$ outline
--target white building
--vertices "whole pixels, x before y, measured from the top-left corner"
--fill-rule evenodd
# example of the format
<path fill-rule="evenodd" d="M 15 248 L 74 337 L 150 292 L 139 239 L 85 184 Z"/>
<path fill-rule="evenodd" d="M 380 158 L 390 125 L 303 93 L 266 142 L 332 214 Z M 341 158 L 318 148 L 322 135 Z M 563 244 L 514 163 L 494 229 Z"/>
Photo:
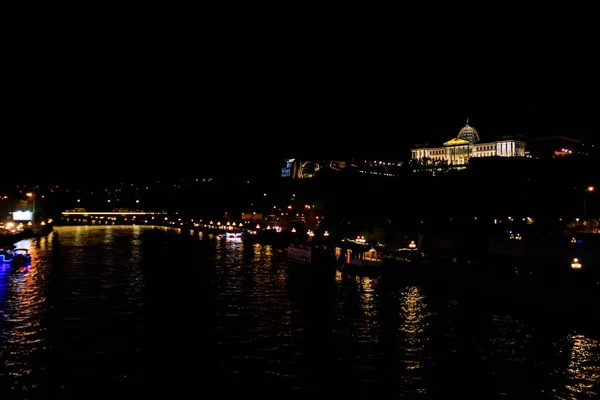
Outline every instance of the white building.
<path fill-rule="evenodd" d="M 411 149 L 412 155 L 411 159 L 420 159 L 425 158 L 436 159 L 446 159 L 449 165 L 466 165 L 471 157 L 491 157 L 495 156 L 506 157 L 525 157 L 525 152 L 526 142 L 515 139 L 505 139 L 493 142 L 481 143 L 477 131 L 469 125 L 467 120 L 466 126 L 461 129 L 457 137 L 443 143 L 443 147 L 423 148 L 417 148 Z"/>

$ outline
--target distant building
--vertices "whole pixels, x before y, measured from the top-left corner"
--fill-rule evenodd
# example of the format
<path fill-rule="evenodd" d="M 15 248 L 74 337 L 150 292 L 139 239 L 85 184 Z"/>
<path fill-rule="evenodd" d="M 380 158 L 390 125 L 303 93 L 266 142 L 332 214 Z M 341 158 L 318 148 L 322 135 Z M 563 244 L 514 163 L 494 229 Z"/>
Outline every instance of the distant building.
<path fill-rule="evenodd" d="M 263 220 L 263 214 L 261 213 L 251 212 L 253 213 L 242 213 L 241 216 L 241 220 L 245 222 L 247 221 L 254 222 L 259 222 Z"/>
<path fill-rule="evenodd" d="M 300 179 L 311 178 L 315 177 L 318 172 L 322 170 L 339 171 L 347 167 L 347 163 L 345 161 L 331 160 L 309 160 L 285 159 L 285 165 L 282 169 L 281 176 L 285 178 Z"/>
<path fill-rule="evenodd" d="M 297 166 L 296 161 L 295 159 L 286 159 L 285 161 L 285 165 L 282 169 L 281 172 L 281 176 L 285 178 L 290 178 L 295 177 L 296 173 Z"/>
<path fill-rule="evenodd" d="M 536 158 L 552 158 L 569 156 L 575 154 L 586 154 L 583 144 L 580 140 L 563 136 L 551 136 L 547 137 L 543 137 L 532 139 L 528 144 L 528 149 L 532 156 Z"/>
<path fill-rule="evenodd" d="M 493 142 L 481 143 L 478 133 L 474 128 L 470 126 L 467 119 L 467 125 L 460 130 L 457 137 L 443 143 L 443 147 L 419 147 L 411 149 L 411 158 L 414 160 L 426 158 L 437 160 L 446 160 L 449 165 L 457 166 L 467 164 L 471 157 L 522 157 L 526 156 L 526 142 L 516 138 L 506 138 Z"/>

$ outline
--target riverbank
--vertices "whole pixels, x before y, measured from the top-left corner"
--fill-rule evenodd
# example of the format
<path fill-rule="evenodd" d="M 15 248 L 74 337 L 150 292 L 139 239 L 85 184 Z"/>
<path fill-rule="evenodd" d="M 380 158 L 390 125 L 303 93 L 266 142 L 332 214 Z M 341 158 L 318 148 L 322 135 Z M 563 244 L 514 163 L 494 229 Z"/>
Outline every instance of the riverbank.
<path fill-rule="evenodd" d="M 27 239 L 46 236 L 53 231 L 53 225 L 46 225 L 38 229 L 33 230 L 29 229 L 26 229 L 18 233 L 13 234 L 9 235 L 0 235 L 0 248 L 10 246 L 17 242 L 22 240 Z"/>

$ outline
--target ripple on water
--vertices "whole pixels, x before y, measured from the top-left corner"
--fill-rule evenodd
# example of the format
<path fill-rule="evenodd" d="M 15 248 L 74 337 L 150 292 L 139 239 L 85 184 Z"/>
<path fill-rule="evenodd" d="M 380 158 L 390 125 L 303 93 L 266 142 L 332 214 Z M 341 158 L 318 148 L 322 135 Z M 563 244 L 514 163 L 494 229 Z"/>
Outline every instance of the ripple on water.
<path fill-rule="evenodd" d="M 32 264 L 24 269 L 0 266 L 0 388 L 22 395 L 51 392 L 58 398 L 85 398 L 102 391 L 139 394 L 146 388 L 217 388 L 221 394 L 279 394 L 355 396 L 360 395 L 412 398 L 441 398 L 470 393 L 486 398 L 548 395 L 552 398 L 594 398 L 598 393 L 600 354 L 598 339 L 593 332 L 574 332 L 570 325 L 558 319 L 540 326 L 537 320 L 505 310 L 487 311 L 477 294 L 454 287 L 450 291 L 425 281 L 418 282 L 355 276 L 327 270 L 315 271 L 286 265 L 272 246 L 230 241 L 213 236 L 170 230 L 157 231 L 141 227 L 59 227 L 49 237 L 22 243 L 32 252 Z"/>

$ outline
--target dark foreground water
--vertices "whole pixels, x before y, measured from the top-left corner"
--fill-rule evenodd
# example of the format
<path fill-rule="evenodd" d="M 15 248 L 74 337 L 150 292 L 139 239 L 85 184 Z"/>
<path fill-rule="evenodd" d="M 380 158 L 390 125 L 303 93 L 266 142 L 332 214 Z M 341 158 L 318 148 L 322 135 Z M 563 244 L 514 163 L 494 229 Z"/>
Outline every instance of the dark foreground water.
<path fill-rule="evenodd" d="M 457 281 L 354 277 L 333 271 L 319 273 L 289 269 L 272 246 L 229 241 L 187 232 L 155 230 L 141 227 L 78 227 L 59 227 L 49 237 L 19 243 L 30 248 L 33 262 L 26 269 L 0 265 L 0 398 L 24 398 L 79 399 L 142 396 L 178 398 L 221 398 L 234 395 L 313 397 L 323 395 L 351 397 L 380 396 L 407 398 L 520 398 L 593 399 L 600 393 L 600 344 L 597 304 L 575 305 L 573 310 L 526 305 L 489 295 L 484 283 L 464 287 Z"/>

